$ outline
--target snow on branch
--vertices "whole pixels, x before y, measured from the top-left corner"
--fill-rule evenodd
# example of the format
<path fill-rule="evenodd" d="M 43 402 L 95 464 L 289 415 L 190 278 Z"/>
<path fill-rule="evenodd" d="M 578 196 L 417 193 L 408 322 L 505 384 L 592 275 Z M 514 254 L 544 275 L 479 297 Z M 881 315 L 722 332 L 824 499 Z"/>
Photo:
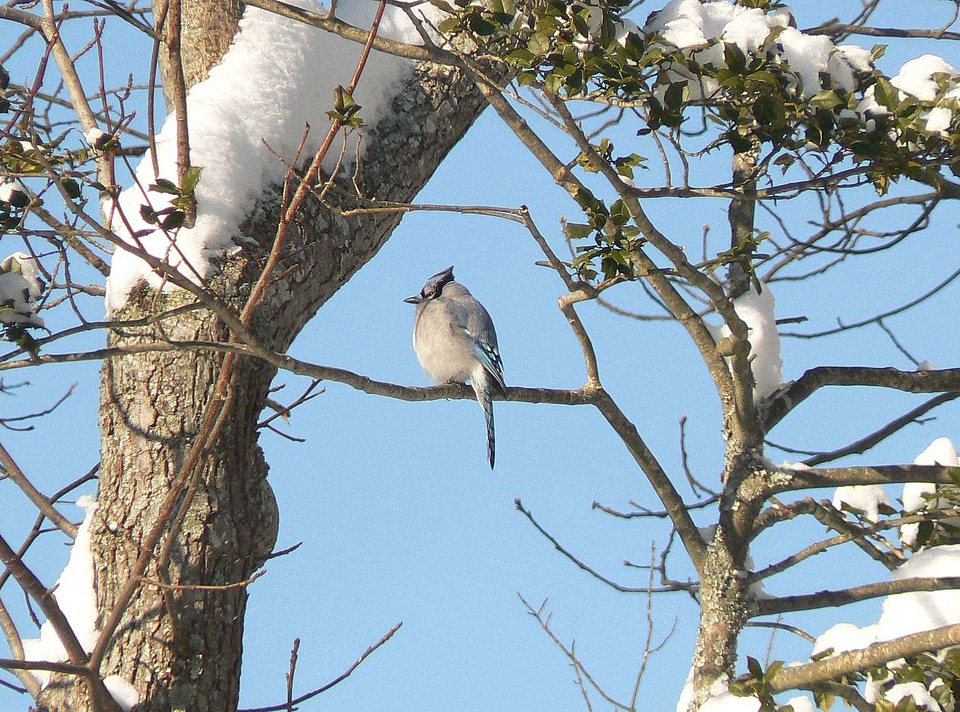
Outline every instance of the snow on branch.
<path fill-rule="evenodd" d="M 99 634 L 97 627 L 98 612 L 94 565 L 90 529 L 92 517 L 97 507 L 96 501 L 90 496 L 81 496 L 76 503 L 85 513 L 84 520 L 78 528 L 71 550 L 68 562 L 54 586 L 53 596 L 70 629 L 84 651 L 89 652 L 93 647 Z M 48 620 L 41 626 L 39 638 L 22 640 L 23 656 L 27 662 L 60 663 L 70 660 L 71 656 L 52 622 Z M 118 704 L 123 712 L 128 712 L 140 702 L 139 695 L 130 683 L 114 674 L 103 679 L 104 686 Z M 42 687 L 48 686 L 56 665 L 46 666 L 41 665 L 30 670 Z"/>
<path fill-rule="evenodd" d="M 191 164 L 198 168 L 189 186 L 177 186 L 176 115 L 168 116 L 156 140 L 159 175 L 154 175 L 152 156 L 145 156 L 138 166 L 134 185 L 124 191 L 114 206 L 112 228 L 128 242 L 175 267 L 190 280 L 199 283 L 215 271 L 217 261 L 242 248 L 240 226 L 270 185 L 280 184 L 309 125 L 320 129 L 310 132 L 307 149 L 314 149 L 329 122 L 327 112 L 334 108 L 336 87 L 350 80 L 362 48 L 358 44 L 289 18 L 248 6 L 233 44 L 221 63 L 210 71 L 209 78 L 193 87 L 187 97 Z M 361 108 L 360 117 L 366 126 L 375 125 L 412 66 L 409 61 L 374 53 L 353 99 Z M 119 248 L 114 255 L 107 293 L 108 314 L 122 306 L 134 285 L 142 279 L 155 288 L 170 285 L 139 258 Z M 389 7 L 378 32 L 395 40 L 418 43 L 421 38 L 401 8 Z M 369 28 L 376 3 L 348 0 L 337 4 L 337 16 L 356 26 Z M 195 224 L 190 228 L 169 221 L 172 206 L 187 193 L 198 201 Z M 298 6 L 317 11 L 323 8 L 310 0 L 302 0 Z"/>

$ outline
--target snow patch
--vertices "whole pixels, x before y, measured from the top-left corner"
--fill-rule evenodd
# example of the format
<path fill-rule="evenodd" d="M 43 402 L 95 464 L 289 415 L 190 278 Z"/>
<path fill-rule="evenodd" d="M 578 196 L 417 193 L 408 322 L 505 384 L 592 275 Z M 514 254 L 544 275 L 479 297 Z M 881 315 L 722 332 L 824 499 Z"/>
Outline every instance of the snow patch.
<path fill-rule="evenodd" d="M 910 60 L 903 65 L 897 75 L 891 79 L 891 84 L 905 93 L 913 96 L 922 101 L 932 102 L 937 100 L 939 88 L 935 75 L 944 74 L 956 78 L 957 72 L 955 68 L 940 57 L 930 54 L 926 54 L 917 58 Z"/>
<path fill-rule="evenodd" d="M 104 678 L 103 683 L 107 690 L 123 712 L 129 712 L 141 701 L 140 696 L 136 689 L 129 682 L 118 676 L 112 675 Z"/>
<path fill-rule="evenodd" d="M 890 501 L 883 487 L 879 485 L 865 485 L 861 486 L 851 486 L 837 487 L 832 502 L 833 507 L 840 510 L 846 505 L 848 509 L 852 509 L 862 513 L 862 515 L 866 520 L 874 522 L 879 521 L 880 508 L 892 508 Z"/>
<path fill-rule="evenodd" d="M 761 705 L 758 698 L 750 696 L 737 696 L 729 692 L 725 692 L 709 698 L 699 708 L 700 712 L 759 712 Z"/>
<path fill-rule="evenodd" d="M 79 497 L 76 503 L 85 513 L 83 521 L 78 528 L 68 561 L 56 584 L 53 596 L 85 652 L 92 651 L 99 634 L 97 626 L 97 602 L 95 586 L 95 571 L 91 545 L 90 526 L 98 504 L 92 496 L 86 495 Z M 69 659 L 62 642 L 49 621 L 42 623 L 39 639 L 26 639 L 22 641 L 25 660 L 32 661 L 64 662 Z M 130 683 L 117 676 L 109 676 L 103 680 L 108 691 L 124 712 L 128 712 L 140 702 L 139 694 Z M 51 672 L 36 670 L 31 672 L 43 688 L 50 682 Z"/>
<path fill-rule="evenodd" d="M 926 709 L 936 712 L 941 712 L 941 708 L 939 704 L 930 694 L 926 687 L 921 682 L 910 682 L 895 685 L 884 694 L 885 699 L 892 703 L 895 706 L 903 699 L 908 697 L 912 698 L 917 707 L 921 709 Z"/>
<path fill-rule="evenodd" d="M 952 467 L 960 466 L 960 458 L 953 442 L 948 437 L 941 437 L 936 439 L 922 452 L 914 460 L 915 465 L 932 466 L 936 465 Z M 936 486 L 932 483 L 904 483 L 901 499 L 904 511 L 910 513 L 921 511 L 930 507 L 937 508 L 936 500 L 928 496 L 936 493 Z M 907 546 L 913 546 L 919 533 L 919 524 L 904 524 L 899 528 L 901 542 Z"/>
<path fill-rule="evenodd" d="M 862 628 L 850 623 L 840 623 L 829 629 L 816 639 L 811 656 L 815 658 L 828 651 L 830 656 L 836 655 L 846 651 L 861 649 L 877 642 L 878 628 L 876 624 Z"/>
<path fill-rule="evenodd" d="M 888 597 L 883 604 L 883 611 L 878 624 L 878 640 L 883 641 L 960 622 L 960 590 L 943 590 L 939 591 L 903 593 Z M 893 580 L 933 577 L 960 577 L 960 545 L 944 545 L 920 551 L 893 572 Z"/>
<path fill-rule="evenodd" d="M 85 651 L 92 650 L 97 638 L 97 603 L 94 585 L 94 566 L 89 528 L 98 504 L 91 496 L 82 496 L 77 501 L 76 505 L 85 511 L 84 520 L 78 528 L 68 561 L 56 584 L 53 596 Z M 42 624 L 39 639 L 23 639 L 24 654 L 27 660 L 38 660 L 63 663 L 68 657 L 61 640 L 48 620 Z M 43 671 L 33 671 L 34 675 L 43 687 L 48 683 L 51 673 Z"/>
<path fill-rule="evenodd" d="M 790 699 L 785 703 L 793 708 L 794 712 L 817 712 L 817 707 L 809 697 L 803 696 L 797 696 Z"/>
<path fill-rule="evenodd" d="M 36 314 L 36 302 L 44 290 L 36 259 L 23 252 L 15 252 L 0 263 L 0 322 L 7 324 L 19 323 L 42 328 L 45 322 Z"/>
<path fill-rule="evenodd" d="M 753 285 L 745 293 L 734 299 L 734 309 L 747 326 L 750 346 L 751 367 L 755 383 L 754 400 L 759 401 L 775 392 L 783 382 L 780 340 L 775 319 L 775 300 L 768 285 L 764 285 L 762 292 L 758 293 Z M 722 339 L 730 336 L 730 329 L 725 325 L 718 327 L 707 325 L 715 341 L 719 343 Z"/>

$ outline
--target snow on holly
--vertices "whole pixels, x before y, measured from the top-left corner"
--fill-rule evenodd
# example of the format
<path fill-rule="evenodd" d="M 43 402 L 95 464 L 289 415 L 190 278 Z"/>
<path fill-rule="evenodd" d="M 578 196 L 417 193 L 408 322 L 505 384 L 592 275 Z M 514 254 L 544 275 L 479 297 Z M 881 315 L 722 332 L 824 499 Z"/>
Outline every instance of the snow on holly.
<path fill-rule="evenodd" d="M 757 55 L 769 52 L 778 60 L 788 65 L 795 78 L 795 85 L 802 97 L 808 100 L 823 89 L 823 77 L 829 77 L 830 85 L 848 92 L 854 92 L 858 86 L 857 73 L 873 71 L 869 51 L 854 45 L 835 46 L 827 37 L 807 35 L 794 28 L 792 15 L 784 8 L 770 14 L 758 8 L 749 8 L 723 1 L 674 0 L 652 16 L 644 28 L 645 32 L 668 49 L 681 49 L 702 67 L 715 70 L 726 68 L 725 44 L 735 45 L 744 55 Z M 719 83 L 715 78 L 705 77 L 697 81 L 678 66 L 675 74 L 666 78 L 671 82 L 687 80 L 692 100 L 708 97 L 718 92 Z"/>
<path fill-rule="evenodd" d="M 790 11 L 784 8 L 769 12 L 724 1 L 674 0 L 658 12 L 652 13 L 643 30 L 654 47 L 658 45 L 668 52 L 678 50 L 701 71 L 693 71 L 689 62 L 675 62 L 661 72 L 657 94 L 661 99 L 672 84 L 685 84 L 689 100 L 709 99 L 719 94 L 721 87 L 715 73 L 728 67 L 727 46 L 736 47 L 746 58 L 763 57 L 793 77 L 792 86 L 802 100 L 809 101 L 824 92 L 836 92 L 838 98 L 826 97 L 841 119 L 859 122 L 867 132 L 876 129 L 875 117 L 889 114 L 888 105 L 894 105 L 911 96 L 925 107 L 916 119 L 926 133 L 945 136 L 957 128 L 960 99 L 960 73 L 942 58 L 928 54 L 909 61 L 888 81 L 895 94 L 878 101 L 876 83 L 878 77 L 871 50 L 855 45 L 835 45 L 828 37 L 805 34 L 796 28 Z M 862 92 L 855 108 L 843 106 L 842 98 Z"/>
<path fill-rule="evenodd" d="M 954 467 L 960 466 L 960 458 L 954 445 L 949 438 L 942 437 L 933 441 L 914 461 L 915 465 L 931 466 L 936 465 Z M 909 514 L 937 507 L 937 503 L 935 498 L 936 486 L 932 483 L 905 483 L 901 498 L 904 512 Z M 907 546 L 914 546 L 919 532 L 919 524 L 906 524 L 900 527 L 900 538 L 902 543 Z M 947 521 L 956 526 L 956 521 Z"/>
<path fill-rule="evenodd" d="M 36 303 L 43 291 L 43 283 L 40 278 L 36 260 L 24 252 L 16 252 L 0 262 L 0 323 L 5 325 L 18 324 L 42 328 L 44 324 L 43 319 L 36 314 Z"/>

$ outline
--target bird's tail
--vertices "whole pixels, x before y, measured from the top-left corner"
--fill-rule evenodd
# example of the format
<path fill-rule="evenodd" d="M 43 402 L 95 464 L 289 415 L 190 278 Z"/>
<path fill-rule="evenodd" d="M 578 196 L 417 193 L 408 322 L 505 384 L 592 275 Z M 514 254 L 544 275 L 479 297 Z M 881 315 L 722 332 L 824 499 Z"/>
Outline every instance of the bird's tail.
<path fill-rule="evenodd" d="M 474 388 L 477 399 L 483 410 L 485 420 L 487 443 L 487 453 L 488 459 L 491 469 L 494 469 L 495 457 L 495 434 L 492 392 L 493 384 L 489 378 L 483 378 L 474 383 Z"/>

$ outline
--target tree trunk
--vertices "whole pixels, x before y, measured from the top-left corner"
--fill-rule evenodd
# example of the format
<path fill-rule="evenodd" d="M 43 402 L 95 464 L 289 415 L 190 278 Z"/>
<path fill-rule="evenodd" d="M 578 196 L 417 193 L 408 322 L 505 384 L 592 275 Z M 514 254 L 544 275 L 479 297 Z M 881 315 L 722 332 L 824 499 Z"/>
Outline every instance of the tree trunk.
<path fill-rule="evenodd" d="M 247 581 L 275 544 L 278 517 L 255 427 L 275 369 L 248 357 L 235 360 L 234 397 L 218 438 L 202 453 L 191 477 L 197 489 L 187 512 L 152 552 L 153 558 L 108 647 L 100 671 L 103 676 L 115 674 L 133 682 L 143 700 L 137 711 L 234 712 L 237 708 Z M 105 362 L 102 371 L 100 419 L 102 439 L 101 481 L 93 534 L 100 616 L 107 619 L 143 549 L 144 538 L 157 520 L 163 502 L 197 436 L 223 363 L 223 354 L 211 350 L 129 354 Z M 409 202 L 484 107 L 479 93 L 452 70 L 420 65 L 395 97 L 392 111 L 364 137 L 365 152 L 358 181 L 366 197 Z M 379 213 L 346 219 L 308 200 L 288 237 L 284 258 L 251 325 L 265 345 L 284 351 L 306 322 L 329 297 L 378 251 L 399 221 L 399 214 Z M 230 258 L 214 281 L 214 289 L 226 302 L 240 307 L 258 278 L 276 232 L 280 186 L 251 214 L 259 216 L 242 230 L 261 246 Z M 163 322 L 163 329 L 148 327 L 113 332 L 108 341 L 115 346 L 182 340 L 227 341 L 228 332 L 208 310 L 197 310 Z M 156 314 L 193 300 L 181 292 L 158 294 L 140 284 L 120 317 L 133 318 Z M 42 695 L 40 710 L 93 710 L 74 679 L 62 677 Z M 168 563 L 158 566 L 167 536 L 171 537 Z M 203 74 L 188 66 L 187 76 Z M 184 53 L 188 59 L 209 55 Z"/>
<path fill-rule="evenodd" d="M 755 520 L 765 499 L 767 471 L 765 467 L 762 446 L 750 447 L 732 437 L 727 442 L 726 465 L 722 478 L 724 484 L 717 529 L 709 546 L 701 573 L 700 597 L 701 617 L 693 663 L 694 671 L 693 709 L 700 706 L 711 694 L 716 694 L 715 684 L 720 681 L 728 684 L 735 676 L 738 638 L 748 619 L 751 594 L 746 582 L 748 549 Z M 760 433 L 759 424 L 752 433 Z"/>

